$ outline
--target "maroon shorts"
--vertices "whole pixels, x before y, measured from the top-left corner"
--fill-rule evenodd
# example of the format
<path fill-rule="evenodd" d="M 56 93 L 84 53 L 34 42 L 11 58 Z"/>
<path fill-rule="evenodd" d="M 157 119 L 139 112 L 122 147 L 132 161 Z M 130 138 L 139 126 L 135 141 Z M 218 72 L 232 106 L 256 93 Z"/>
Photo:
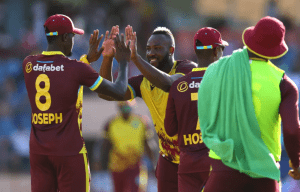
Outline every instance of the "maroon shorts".
<path fill-rule="evenodd" d="M 178 173 L 178 191 L 181 192 L 200 192 L 204 186 L 208 179 L 209 175 L 210 172 L 208 170 L 207 172 L 203 172 L 187 173 Z"/>
<path fill-rule="evenodd" d="M 242 192 L 240 191 L 247 192 L 279 192 L 280 190 L 279 184 L 277 181 L 267 178 L 253 178 L 243 173 L 241 173 L 237 170 L 231 168 L 225 165 L 219 160 L 212 160 L 212 171 L 206 184 L 204 188 L 204 192 Z"/>
<path fill-rule="evenodd" d="M 127 169 L 122 172 L 112 172 L 112 176 L 114 184 L 114 191 L 117 192 L 137 192 L 139 191 L 140 183 L 140 177 L 139 179 L 140 173 L 140 164 L 138 164 L 131 168 L 129 168 Z"/>
<path fill-rule="evenodd" d="M 30 160 L 31 184 L 31 188 L 32 192 L 88 192 L 90 188 L 90 175 L 87 154 L 80 154 L 72 156 L 54 156 L 46 155 L 30 154 Z"/>
<path fill-rule="evenodd" d="M 178 192 L 178 174 L 177 176 L 178 169 L 178 164 L 175 164 L 167 160 L 160 155 L 159 156 L 155 174 L 157 179 L 157 184 L 158 192 Z"/>

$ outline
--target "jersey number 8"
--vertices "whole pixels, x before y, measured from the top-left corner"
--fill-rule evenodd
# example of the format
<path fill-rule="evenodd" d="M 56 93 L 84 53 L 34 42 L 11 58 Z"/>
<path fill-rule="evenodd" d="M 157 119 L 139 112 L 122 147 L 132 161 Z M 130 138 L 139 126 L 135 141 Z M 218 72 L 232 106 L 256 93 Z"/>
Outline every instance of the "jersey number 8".
<path fill-rule="evenodd" d="M 41 74 L 37 77 L 35 85 L 37 92 L 35 98 L 36 105 L 39 110 L 44 111 L 48 110 L 50 108 L 51 104 L 51 97 L 49 92 L 50 86 L 50 81 L 49 77 L 45 74 Z M 46 99 L 46 102 L 41 104 L 40 99 L 43 95 Z M 43 82 L 45 83 L 45 87 L 43 88 L 40 87 L 40 83 Z"/>

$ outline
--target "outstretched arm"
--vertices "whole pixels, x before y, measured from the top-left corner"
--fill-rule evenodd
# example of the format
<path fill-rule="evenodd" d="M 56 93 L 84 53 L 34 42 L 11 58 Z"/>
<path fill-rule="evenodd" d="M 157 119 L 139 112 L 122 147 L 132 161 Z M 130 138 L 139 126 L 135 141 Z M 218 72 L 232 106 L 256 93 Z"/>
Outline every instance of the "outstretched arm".
<path fill-rule="evenodd" d="M 99 72 L 100 76 L 107 80 L 111 82 L 113 82 L 112 73 L 112 69 L 113 59 L 115 55 L 115 45 L 114 40 L 119 32 L 119 26 L 117 25 L 112 27 L 111 32 L 107 31 L 106 32 L 104 41 L 102 45 L 103 53 L 102 51 L 103 60 Z M 117 98 L 113 98 L 102 93 L 98 93 L 98 96 L 103 99 L 110 101 L 115 101 L 116 99 Z M 124 98 L 120 98 L 117 100 L 127 100 L 131 99 L 131 94 L 129 89 L 128 89 L 125 94 L 125 96 Z M 128 44 L 128 42 L 125 43 Z"/>
<path fill-rule="evenodd" d="M 129 46 L 130 48 L 130 41 L 127 46 L 125 44 L 124 37 L 123 33 L 121 36 L 121 40 L 120 38 L 118 34 L 117 33 L 115 40 L 115 46 L 114 51 L 115 49 L 115 57 L 119 64 L 119 71 L 117 79 L 115 83 L 113 83 L 105 79 L 104 78 L 100 86 L 94 91 L 108 96 L 116 100 L 124 100 L 128 87 L 128 63 L 130 60 L 130 56 L 131 52 Z"/>
<path fill-rule="evenodd" d="M 131 40 L 131 51 L 132 51 L 131 55 L 131 59 L 143 75 L 155 86 L 163 90 L 163 91 L 168 92 L 173 82 L 179 78 L 183 76 L 180 74 L 170 75 L 156 68 L 149 63 L 143 59 L 141 57 L 137 52 L 137 43 L 136 32 L 133 32 L 132 26 L 128 25 L 125 29 L 126 38 L 127 40 Z"/>

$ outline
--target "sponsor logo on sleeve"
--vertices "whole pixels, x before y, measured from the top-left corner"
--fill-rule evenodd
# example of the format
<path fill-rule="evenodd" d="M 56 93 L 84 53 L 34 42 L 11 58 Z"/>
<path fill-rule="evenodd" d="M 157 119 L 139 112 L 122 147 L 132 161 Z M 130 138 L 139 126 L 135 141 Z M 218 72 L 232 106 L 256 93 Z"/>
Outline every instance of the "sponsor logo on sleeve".
<path fill-rule="evenodd" d="M 187 91 L 188 87 L 188 85 L 186 81 L 184 81 L 180 82 L 177 86 L 177 89 L 179 92 L 183 92 Z"/>
<path fill-rule="evenodd" d="M 32 70 L 32 63 L 30 62 L 28 62 L 25 67 L 25 69 L 26 73 L 30 73 Z"/>

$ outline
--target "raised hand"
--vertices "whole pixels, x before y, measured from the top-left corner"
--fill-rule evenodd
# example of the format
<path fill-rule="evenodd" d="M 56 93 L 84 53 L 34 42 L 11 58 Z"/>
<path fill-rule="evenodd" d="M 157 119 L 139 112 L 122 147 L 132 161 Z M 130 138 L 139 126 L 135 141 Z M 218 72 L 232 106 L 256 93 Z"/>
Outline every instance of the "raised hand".
<path fill-rule="evenodd" d="M 296 180 L 300 180 L 300 173 L 299 168 L 294 167 L 290 159 L 289 164 L 290 168 L 292 168 L 292 170 L 290 170 L 288 174 L 294 179 Z"/>
<path fill-rule="evenodd" d="M 125 60 L 129 62 L 130 60 L 131 52 L 130 47 L 131 41 L 128 41 L 128 43 L 126 46 L 124 38 L 124 34 L 121 34 L 121 40 L 120 38 L 118 34 L 117 33 L 115 40 L 114 39 L 115 43 L 115 58 L 120 64 L 120 61 L 124 61 Z"/>
<path fill-rule="evenodd" d="M 131 58 L 132 60 L 136 58 L 137 56 L 137 43 L 136 32 L 133 32 L 132 26 L 128 25 L 125 29 L 126 40 L 126 44 L 128 44 L 128 41 L 131 41 L 130 50 L 131 48 Z"/>
<path fill-rule="evenodd" d="M 115 51 L 114 53 L 115 47 L 114 40 L 117 34 L 119 34 L 119 26 L 117 25 L 115 26 L 113 26 L 109 35 L 109 31 L 106 31 L 105 36 L 104 42 L 102 44 L 102 48 L 104 49 L 102 53 L 103 57 L 114 57 Z"/>
<path fill-rule="evenodd" d="M 87 56 L 87 60 L 91 63 L 98 60 L 101 55 L 103 48 L 100 48 L 100 50 L 98 50 L 101 39 L 102 41 L 103 35 L 101 35 L 98 39 L 99 32 L 98 28 L 97 30 L 94 30 L 93 34 L 91 34 L 89 42 L 89 48 Z"/>

